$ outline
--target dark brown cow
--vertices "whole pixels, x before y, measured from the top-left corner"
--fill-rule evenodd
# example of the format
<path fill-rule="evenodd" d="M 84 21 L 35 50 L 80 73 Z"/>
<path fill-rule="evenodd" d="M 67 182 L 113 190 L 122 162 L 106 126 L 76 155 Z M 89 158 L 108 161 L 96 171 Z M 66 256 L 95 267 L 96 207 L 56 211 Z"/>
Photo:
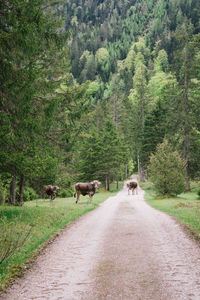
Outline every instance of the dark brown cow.
<path fill-rule="evenodd" d="M 133 195 L 135 190 L 136 190 L 136 194 L 139 192 L 137 190 L 138 186 L 137 182 L 133 181 L 131 181 L 127 183 L 128 190 L 128 194 L 129 196 L 129 191 L 132 190 L 132 195 Z"/>
<path fill-rule="evenodd" d="M 45 187 L 45 191 L 48 196 L 50 196 L 50 201 L 53 201 L 56 197 L 57 190 L 60 188 L 58 186 L 48 185 L 46 186 Z"/>
<path fill-rule="evenodd" d="M 89 195 L 90 199 L 90 203 L 92 200 L 92 198 L 95 193 L 96 190 L 101 183 L 97 180 L 95 180 L 91 182 L 79 182 L 75 184 L 75 188 L 76 192 L 75 191 L 74 198 L 76 195 L 76 202 L 77 204 L 80 199 L 80 195 L 86 196 L 84 195 Z"/>

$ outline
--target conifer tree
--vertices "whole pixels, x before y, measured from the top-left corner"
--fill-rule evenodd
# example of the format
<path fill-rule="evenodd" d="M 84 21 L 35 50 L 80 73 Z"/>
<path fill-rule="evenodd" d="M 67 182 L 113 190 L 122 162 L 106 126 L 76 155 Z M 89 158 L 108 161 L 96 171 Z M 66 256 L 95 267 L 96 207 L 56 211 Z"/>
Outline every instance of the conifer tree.
<path fill-rule="evenodd" d="M 179 97 L 177 97 L 177 101 L 173 104 L 175 113 L 175 106 L 176 108 L 176 118 L 177 122 L 174 122 L 178 135 L 182 137 L 182 141 L 179 142 L 179 150 L 180 148 L 183 156 L 184 156 L 186 163 L 185 171 L 186 183 L 187 190 L 190 190 L 190 160 L 192 157 L 191 148 L 190 148 L 192 136 L 197 127 L 197 121 L 196 114 L 194 109 L 196 106 L 193 96 L 194 90 L 197 90 L 197 86 L 194 85 L 195 80 L 199 81 L 199 66 L 197 62 L 198 61 L 199 45 L 195 48 L 192 42 L 193 38 L 192 34 L 194 29 L 192 25 L 189 20 L 185 17 L 182 25 L 178 27 L 174 36 L 177 42 L 177 48 L 174 54 L 175 60 L 173 66 L 176 72 L 177 82 L 178 80 Z"/>
<path fill-rule="evenodd" d="M 135 60 L 135 73 L 133 77 L 133 88 L 130 93 L 129 98 L 132 103 L 133 107 L 133 117 L 134 143 L 136 151 L 137 158 L 138 164 L 138 170 L 141 180 L 144 180 L 143 173 L 144 175 L 143 168 L 143 164 L 141 161 L 141 149 L 143 142 L 144 128 L 145 116 L 147 112 L 148 103 L 147 80 L 147 72 L 146 67 L 143 62 L 144 62 L 144 58 L 142 54 L 140 53 L 139 52 Z"/>
<path fill-rule="evenodd" d="M 173 151 L 173 149 L 166 139 L 164 139 L 163 143 L 157 145 L 155 154 L 151 154 L 149 169 L 148 167 L 149 172 L 148 173 L 152 182 L 153 182 L 156 190 L 160 193 L 164 195 L 166 194 L 171 195 L 175 195 L 179 194 L 185 190 L 184 169 L 185 161 L 182 159 L 177 151 Z"/>
<path fill-rule="evenodd" d="M 60 121 L 57 116 L 60 112 L 61 103 L 64 104 L 63 98 L 56 91 L 64 81 L 68 81 L 65 75 L 69 72 L 69 57 L 65 45 L 69 34 L 62 32 L 61 22 L 55 15 L 56 11 L 54 1 L 24 1 L 18 0 L 16 1 L 3 1 L 1 5 L 1 14 L 0 51 L 1 55 L 0 60 L 1 65 L 0 84 L 0 116 L 1 122 L 0 171 L 11 175 L 11 194 L 10 199 L 15 199 L 15 186 L 17 177 L 20 177 L 20 201 L 22 201 L 24 178 L 27 177 L 31 178 L 37 174 L 43 174 L 44 170 L 49 170 L 49 179 L 52 174 L 57 174 L 57 164 L 63 155 L 58 146 L 62 143 L 63 135 L 59 132 L 60 126 Z M 62 107 L 62 112 L 69 106 L 69 98 Z M 16 200 L 10 200 L 14 205 Z M 54 124 L 58 125 L 53 128 Z M 55 132 L 56 127 L 59 129 Z"/>

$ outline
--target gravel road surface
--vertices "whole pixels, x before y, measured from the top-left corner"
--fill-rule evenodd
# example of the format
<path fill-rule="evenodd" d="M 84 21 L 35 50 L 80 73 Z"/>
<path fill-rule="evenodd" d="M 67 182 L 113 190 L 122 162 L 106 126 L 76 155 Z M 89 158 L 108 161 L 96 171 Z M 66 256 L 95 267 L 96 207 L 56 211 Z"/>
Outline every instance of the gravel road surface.
<path fill-rule="evenodd" d="M 101 299 L 118 300 L 200 300 L 200 248 L 198 244 L 187 236 L 179 225 L 171 217 L 152 208 L 145 203 L 143 190 L 139 189 L 137 195 L 128 195 L 126 187 L 115 196 L 108 199 L 97 209 L 85 215 L 71 225 L 51 244 L 45 250 L 23 277 L 17 280 L 14 284 L 0 299 L 5 300 L 28 300 L 32 299 L 67 300 L 97 300 Z"/>

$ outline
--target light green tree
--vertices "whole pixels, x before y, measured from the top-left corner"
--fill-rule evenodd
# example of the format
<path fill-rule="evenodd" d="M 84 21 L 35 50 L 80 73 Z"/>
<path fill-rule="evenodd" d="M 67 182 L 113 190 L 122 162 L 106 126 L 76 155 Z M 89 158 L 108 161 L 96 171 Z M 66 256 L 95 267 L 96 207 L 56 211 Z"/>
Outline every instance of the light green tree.
<path fill-rule="evenodd" d="M 165 139 L 162 144 L 158 144 L 155 154 L 152 154 L 150 158 L 150 163 L 148 169 L 149 178 L 153 183 L 155 187 L 156 191 L 164 195 L 168 194 L 169 195 L 175 195 L 179 194 L 185 190 L 185 173 L 184 175 L 185 162 L 180 156 L 178 152 L 173 150 L 172 146 L 170 145 L 166 139 Z"/>

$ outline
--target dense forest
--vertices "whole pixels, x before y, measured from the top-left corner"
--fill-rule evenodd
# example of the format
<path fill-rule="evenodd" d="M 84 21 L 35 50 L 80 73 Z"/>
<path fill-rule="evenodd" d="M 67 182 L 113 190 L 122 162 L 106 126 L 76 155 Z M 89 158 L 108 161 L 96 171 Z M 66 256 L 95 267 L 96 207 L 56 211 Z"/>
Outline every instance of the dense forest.
<path fill-rule="evenodd" d="M 60 188 L 60 196 L 71 196 L 74 182 L 97 179 L 105 183 L 105 187 L 109 190 L 109 183 L 114 180 L 125 179 L 134 171 L 138 172 L 142 181 L 148 177 L 148 170 L 151 154 L 155 153 L 157 145 L 167 139 L 174 150 L 178 152 L 184 161 L 186 189 L 190 190 L 190 179 L 199 179 L 200 175 L 199 159 L 200 153 L 200 2 L 196 0 L 97 0 L 32 1 L 14 0 L 3 0 L 0 5 L 0 62 L 1 66 L 0 81 L 0 199 L 3 204 L 6 200 L 9 204 L 21 204 L 32 197 L 42 196 L 43 186 L 49 184 L 57 184 Z"/>

